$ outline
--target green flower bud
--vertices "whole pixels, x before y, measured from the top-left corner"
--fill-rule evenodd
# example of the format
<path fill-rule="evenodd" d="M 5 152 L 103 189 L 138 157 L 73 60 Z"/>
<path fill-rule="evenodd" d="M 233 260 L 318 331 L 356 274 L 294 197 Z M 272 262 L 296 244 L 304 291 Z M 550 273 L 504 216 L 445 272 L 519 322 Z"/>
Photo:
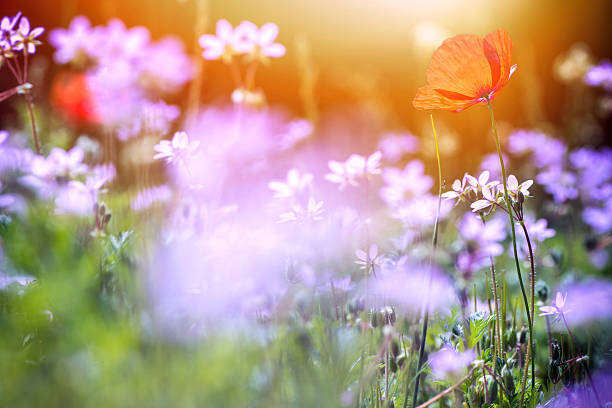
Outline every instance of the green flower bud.
<path fill-rule="evenodd" d="M 541 281 L 537 281 L 535 287 L 535 291 L 539 299 L 543 302 L 547 302 L 549 294 L 549 288 L 547 284 L 543 281 L 539 280 Z"/>
<path fill-rule="evenodd" d="M 502 369 L 501 373 L 506 390 L 512 394 L 514 394 L 515 390 L 515 385 L 513 377 L 511 371 L 506 364 Z"/>

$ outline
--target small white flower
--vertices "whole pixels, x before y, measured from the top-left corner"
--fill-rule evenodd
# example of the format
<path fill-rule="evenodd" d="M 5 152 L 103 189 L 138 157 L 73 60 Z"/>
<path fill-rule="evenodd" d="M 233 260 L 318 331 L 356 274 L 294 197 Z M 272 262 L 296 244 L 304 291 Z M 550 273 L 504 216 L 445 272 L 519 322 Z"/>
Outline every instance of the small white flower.
<path fill-rule="evenodd" d="M 312 182 L 314 177 L 312 173 L 308 173 L 301 175 L 297 169 L 290 169 L 287 173 L 286 182 L 280 181 L 270 181 L 267 186 L 276 193 L 274 193 L 274 198 L 286 198 L 295 197 L 302 193 L 312 186 Z"/>
<path fill-rule="evenodd" d="M 152 159 L 164 159 L 169 163 L 177 162 L 183 160 L 184 156 L 196 150 L 199 145 L 200 141 L 194 141 L 190 142 L 186 132 L 176 132 L 171 141 L 165 140 L 161 140 L 158 144 L 154 146 L 154 150 L 158 152 Z"/>

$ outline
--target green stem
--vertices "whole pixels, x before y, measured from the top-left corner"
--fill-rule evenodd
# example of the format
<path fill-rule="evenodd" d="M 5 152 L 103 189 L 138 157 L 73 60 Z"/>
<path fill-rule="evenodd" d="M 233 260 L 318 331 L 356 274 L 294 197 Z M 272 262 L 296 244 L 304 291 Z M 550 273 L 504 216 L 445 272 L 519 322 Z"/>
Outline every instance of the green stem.
<path fill-rule="evenodd" d="M 533 338 L 533 327 L 531 318 L 529 305 L 520 269 L 520 267 L 516 239 L 516 235 L 514 223 L 514 219 L 512 215 L 512 209 L 507 188 L 507 177 L 500 145 L 499 137 L 497 131 L 492 102 L 487 100 L 491 118 L 491 122 L 494 134 L 497 151 L 500 162 L 502 174 L 502 181 L 504 189 L 504 199 L 506 203 L 510 220 L 514 259 L 524 304 L 526 311 L 530 338 Z M 524 400 L 525 388 L 523 385 L 521 392 L 521 396 L 519 408 L 522 408 Z M 531 381 L 535 381 L 533 377 Z"/>
<path fill-rule="evenodd" d="M 429 265 L 430 267 L 428 272 L 429 274 L 426 298 L 424 308 L 424 313 L 422 330 L 422 334 L 419 351 L 419 356 L 417 368 L 417 374 L 412 402 L 412 406 L 415 407 L 417 403 L 418 395 L 421 373 L 421 369 L 424 362 L 424 355 L 426 339 L 428 327 L 430 294 L 432 277 L 431 266 L 433 254 L 437 248 L 438 236 L 438 228 L 441 203 L 442 185 L 442 180 L 440 158 L 439 152 L 438 139 L 433 120 L 433 115 L 430 116 L 434 138 L 435 149 L 438 171 L 438 199 L 436 216 L 434 224 L 434 229 L 432 239 L 432 257 L 430 257 Z M 404 408 L 406 408 L 407 402 L 407 397 L 404 400 Z"/>
<path fill-rule="evenodd" d="M 535 271 L 534 254 L 530 238 L 526 227 L 523 220 L 519 222 L 523 230 L 525 238 L 527 243 L 529 254 L 530 265 L 531 273 L 530 280 L 531 278 L 531 315 L 531 321 L 534 321 L 535 303 Z M 532 339 L 531 343 L 532 357 L 531 363 L 532 369 L 532 390 L 535 385 L 535 343 Z"/>

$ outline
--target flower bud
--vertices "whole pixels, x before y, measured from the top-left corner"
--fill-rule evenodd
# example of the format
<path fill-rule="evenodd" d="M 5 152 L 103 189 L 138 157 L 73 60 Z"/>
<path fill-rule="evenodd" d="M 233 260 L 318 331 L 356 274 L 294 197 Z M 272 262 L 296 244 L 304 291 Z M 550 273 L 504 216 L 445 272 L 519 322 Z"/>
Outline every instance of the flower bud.
<path fill-rule="evenodd" d="M 398 341 L 394 339 L 391 343 L 391 350 L 393 357 L 397 358 L 400 352 L 400 349 Z"/>
<path fill-rule="evenodd" d="M 505 332 L 505 341 L 508 346 L 512 348 L 516 347 L 517 337 L 516 329 L 512 328 L 511 329 Z"/>
<path fill-rule="evenodd" d="M 514 394 L 515 390 L 515 385 L 513 377 L 511 371 L 506 364 L 504 367 L 502 368 L 501 375 L 503 379 L 505 388 L 509 393 Z"/>
<path fill-rule="evenodd" d="M 543 302 L 547 302 L 549 294 L 549 288 L 547 284 L 543 281 L 542 282 L 541 280 L 536 282 L 535 287 L 535 291 L 539 299 Z"/>
<path fill-rule="evenodd" d="M 487 376 L 487 394 L 490 402 L 494 402 L 497 400 L 498 388 L 497 382 L 495 380 L 492 376 Z"/>
<path fill-rule="evenodd" d="M 550 346 L 551 348 L 551 353 L 552 361 L 557 362 L 561 361 L 561 350 L 557 340 L 555 339 L 554 339 Z"/>
<path fill-rule="evenodd" d="M 527 329 L 524 325 L 519 332 L 518 334 L 519 344 L 521 345 L 526 343 L 527 333 Z"/>

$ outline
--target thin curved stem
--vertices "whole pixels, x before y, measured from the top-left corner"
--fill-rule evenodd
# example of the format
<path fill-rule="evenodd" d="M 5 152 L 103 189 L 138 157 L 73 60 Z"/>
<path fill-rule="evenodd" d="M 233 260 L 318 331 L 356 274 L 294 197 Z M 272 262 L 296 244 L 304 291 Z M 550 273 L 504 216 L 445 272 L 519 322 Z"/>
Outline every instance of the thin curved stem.
<path fill-rule="evenodd" d="M 531 321 L 534 322 L 535 300 L 535 273 L 534 254 L 530 238 L 526 227 L 523 221 L 518 222 L 522 227 L 527 244 L 529 253 L 530 266 L 531 270 L 531 305 L 530 303 L 531 311 Z M 532 368 L 532 389 L 535 385 L 535 345 L 530 335 L 530 347 L 532 351 L 532 358 L 531 362 Z M 527 365 L 526 368 L 527 371 Z"/>
<path fill-rule="evenodd" d="M 507 206 L 510 219 L 510 223 L 514 257 L 516 269 L 526 311 L 528 321 L 529 335 L 531 339 L 533 336 L 533 329 L 532 320 L 530 314 L 529 304 L 525 290 L 520 268 L 516 239 L 516 235 L 513 216 L 512 215 L 512 209 L 508 193 L 506 171 L 501 150 L 500 143 L 495 120 L 492 102 L 488 99 L 488 104 L 495 141 L 501 167 L 502 175 L 502 181 L 504 189 L 504 198 Z M 521 400 L 518 408 L 522 408 L 524 400 L 525 387 L 523 385 L 521 392 Z M 529 352 L 527 356 L 529 357 Z"/>
<path fill-rule="evenodd" d="M 442 185 L 442 181 L 440 157 L 439 152 L 438 139 L 433 119 L 433 115 L 430 116 L 434 138 L 435 149 L 438 171 L 438 199 L 437 208 L 432 239 L 432 255 L 429 260 L 428 280 L 426 298 L 424 308 L 423 324 L 421 334 L 422 334 L 419 351 L 419 356 L 417 368 L 417 376 L 413 393 L 412 406 L 416 406 L 418 395 L 421 373 L 421 369 L 424 362 L 424 355 L 427 332 L 428 328 L 430 296 L 431 289 L 432 275 L 431 267 L 433 254 L 437 248 L 438 238 L 438 228 L 441 203 Z M 404 398 L 404 408 L 407 406 L 407 398 Z"/>
<path fill-rule="evenodd" d="M 432 398 L 424 403 L 414 408 L 424 408 L 432 404 L 440 399 L 454 390 L 462 384 L 471 377 L 471 376 L 477 368 L 478 367 L 474 367 L 469 373 L 455 384 Z"/>
<path fill-rule="evenodd" d="M 489 252 L 490 269 L 493 287 L 494 301 L 494 307 L 496 318 L 496 329 L 495 333 L 497 340 L 495 343 L 495 348 L 497 351 L 497 355 L 502 359 L 502 347 L 501 340 L 502 342 L 501 331 L 501 320 L 499 312 L 498 302 L 497 285 L 493 256 Z M 484 226 L 486 226 L 486 222 L 484 217 L 481 213 L 481 220 Z"/>
<path fill-rule="evenodd" d="M 32 129 L 33 137 L 35 145 L 36 152 L 39 156 L 41 153 L 39 140 L 36 125 L 34 116 L 32 100 L 31 95 L 27 94 L 25 98 L 26 103 L 30 118 Z"/>

